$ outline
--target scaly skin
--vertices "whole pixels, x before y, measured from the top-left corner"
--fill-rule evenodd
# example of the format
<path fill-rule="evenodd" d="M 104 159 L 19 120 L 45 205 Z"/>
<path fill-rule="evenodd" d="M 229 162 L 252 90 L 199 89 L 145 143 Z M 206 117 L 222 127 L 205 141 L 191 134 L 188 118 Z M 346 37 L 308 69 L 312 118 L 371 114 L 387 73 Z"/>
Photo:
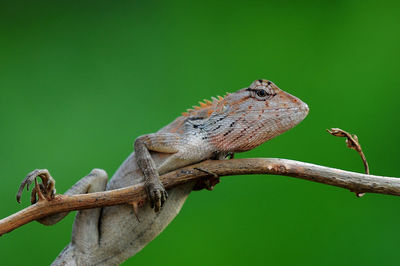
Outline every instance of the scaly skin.
<path fill-rule="evenodd" d="M 206 101 L 178 118 L 170 124 L 155 133 L 138 137 L 135 142 L 135 152 L 130 155 L 107 184 L 107 175 L 103 170 L 95 169 L 71 188 L 66 194 L 84 193 L 121 188 L 143 182 L 146 183 L 150 203 L 140 207 L 136 213 L 141 222 L 136 219 L 133 207 L 128 205 L 107 207 L 100 209 L 79 211 L 74 223 L 71 243 L 63 250 L 52 265 L 116 265 L 137 253 L 166 227 L 179 212 L 192 189 L 211 188 L 218 182 L 218 178 L 213 177 L 208 180 L 196 183 L 191 183 L 166 191 L 159 180 L 159 176 L 170 171 L 208 159 L 222 159 L 237 152 L 250 150 L 292 128 L 303 120 L 308 113 L 308 106 L 297 98 L 281 90 L 269 80 L 256 80 L 248 87 L 211 101 Z M 60 221 L 66 214 L 58 214 L 43 219 L 39 222 L 49 225 Z M 31 178 L 23 184 L 31 182 Z M 45 193 L 52 194 L 52 190 Z"/>

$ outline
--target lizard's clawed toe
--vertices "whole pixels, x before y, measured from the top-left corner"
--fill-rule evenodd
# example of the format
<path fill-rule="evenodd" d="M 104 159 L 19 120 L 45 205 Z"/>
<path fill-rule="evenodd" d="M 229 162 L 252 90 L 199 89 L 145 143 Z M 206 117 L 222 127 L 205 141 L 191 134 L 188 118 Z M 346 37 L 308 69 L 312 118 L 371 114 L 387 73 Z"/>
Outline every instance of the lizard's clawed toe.
<path fill-rule="evenodd" d="M 148 188 L 147 188 L 150 201 L 151 208 L 153 208 L 155 212 L 159 212 L 161 208 L 162 208 L 168 197 L 168 193 L 167 192 L 161 183 L 157 183 L 159 184 L 152 184 L 148 185 Z"/>
<path fill-rule="evenodd" d="M 55 180 L 51 176 L 47 169 L 36 169 L 28 174 L 25 178 L 21 183 L 18 191 L 16 196 L 17 202 L 21 203 L 20 202 L 22 193 L 25 186 L 27 187 L 27 190 L 29 190 L 29 187 L 32 182 L 35 182 L 35 186 L 32 190 L 31 197 L 31 203 L 33 204 L 40 200 L 49 200 L 53 199 L 56 192 L 55 185 Z M 42 183 L 38 184 L 37 177 L 41 177 Z M 38 200 L 36 197 L 37 194 Z"/>

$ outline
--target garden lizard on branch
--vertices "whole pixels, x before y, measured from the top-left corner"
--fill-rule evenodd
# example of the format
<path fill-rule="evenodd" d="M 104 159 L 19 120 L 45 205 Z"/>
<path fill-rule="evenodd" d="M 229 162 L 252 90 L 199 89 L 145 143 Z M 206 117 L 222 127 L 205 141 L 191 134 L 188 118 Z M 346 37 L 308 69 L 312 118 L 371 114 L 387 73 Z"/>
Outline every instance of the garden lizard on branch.
<path fill-rule="evenodd" d="M 136 139 L 134 145 L 135 151 L 123 163 L 109 182 L 106 172 L 100 169 L 95 169 L 65 193 L 69 195 L 116 189 L 134 185 L 145 181 L 150 204 L 134 202 L 130 205 L 122 205 L 78 211 L 74 222 L 71 241 L 55 260 L 52 265 L 116 265 L 137 253 L 166 227 L 179 212 L 192 189 L 211 189 L 220 179 L 211 173 L 209 179 L 189 183 L 166 191 L 159 179 L 159 175 L 208 159 L 223 159 L 236 153 L 250 150 L 292 128 L 303 120 L 307 115 L 309 110 L 307 105 L 297 98 L 281 90 L 269 80 L 256 80 L 250 86 L 224 96 L 202 102 L 179 117 L 156 133 L 141 136 Z M 19 202 L 24 186 L 36 181 L 31 198 L 32 203 L 36 203 L 36 195 L 41 199 L 51 200 L 55 193 L 54 180 L 48 171 L 44 169 L 31 172 L 22 183 L 17 195 Z M 62 213 L 43 218 L 39 222 L 48 225 L 55 224 L 68 214 Z M 37 177 L 44 182 L 37 186 Z"/>

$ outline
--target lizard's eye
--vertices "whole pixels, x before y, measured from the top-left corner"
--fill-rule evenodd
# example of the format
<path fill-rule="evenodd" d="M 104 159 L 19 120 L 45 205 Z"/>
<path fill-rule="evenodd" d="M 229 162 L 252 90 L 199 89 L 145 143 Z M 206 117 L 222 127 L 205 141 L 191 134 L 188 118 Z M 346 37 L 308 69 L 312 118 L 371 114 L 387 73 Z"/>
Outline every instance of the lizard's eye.
<path fill-rule="evenodd" d="M 271 94 L 269 93 L 264 89 L 256 89 L 258 90 L 254 90 L 254 95 L 256 99 L 265 101 L 266 100 L 270 98 Z"/>
<path fill-rule="evenodd" d="M 250 88 L 245 89 L 250 92 L 250 96 L 255 98 L 258 100 L 264 101 L 271 98 L 277 94 L 273 93 L 271 92 L 273 91 L 268 91 L 265 89 L 264 89 L 254 88 L 256 89 Z"/>
<path fill-rule="evenodd" d="M 265 90 L 261 89 L 259 90 L 257 90 L 256 93 L 258 97 L 262 98 L 266 96 L 267 96 L 267 92 Z"/>

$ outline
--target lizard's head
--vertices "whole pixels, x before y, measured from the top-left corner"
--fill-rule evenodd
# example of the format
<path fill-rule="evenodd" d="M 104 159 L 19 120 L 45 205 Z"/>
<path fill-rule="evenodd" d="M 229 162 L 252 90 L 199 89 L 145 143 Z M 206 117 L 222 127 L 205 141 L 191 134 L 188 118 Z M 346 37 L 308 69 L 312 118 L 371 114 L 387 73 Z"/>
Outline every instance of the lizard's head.
<path fill-rule="evenodd" d="M 268 80 L 255 80 L 248 88 L 244 88 L 234 93 L 230 93 L 216 103 L 214 112 L 210 115 L 205 128 L 209 133 L 212 143 L 221 151 L 237 152 L 249 150 L 275 137 L 292 128 L 302 121 L 307 115 L 309 110 L 307 105 L 299 99 L 279 89 L 275 84 Z"/>

